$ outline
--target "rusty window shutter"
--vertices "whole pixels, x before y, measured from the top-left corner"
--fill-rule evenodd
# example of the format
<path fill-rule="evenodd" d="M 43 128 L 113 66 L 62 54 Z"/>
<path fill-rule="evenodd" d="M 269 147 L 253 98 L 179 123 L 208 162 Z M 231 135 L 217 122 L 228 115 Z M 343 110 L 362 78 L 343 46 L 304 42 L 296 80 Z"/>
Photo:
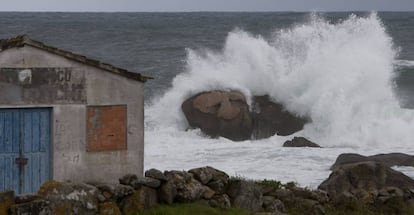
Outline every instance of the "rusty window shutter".
<path fill-rule="evenodd" d="M 87 106 L 87 151 L 90 152 L 104 151 L 123 150 L 127 150 L 127 134 L 126 130 L 127 124 L 127 109 L 126 105 L 117 105 L 113 106 Z"/>

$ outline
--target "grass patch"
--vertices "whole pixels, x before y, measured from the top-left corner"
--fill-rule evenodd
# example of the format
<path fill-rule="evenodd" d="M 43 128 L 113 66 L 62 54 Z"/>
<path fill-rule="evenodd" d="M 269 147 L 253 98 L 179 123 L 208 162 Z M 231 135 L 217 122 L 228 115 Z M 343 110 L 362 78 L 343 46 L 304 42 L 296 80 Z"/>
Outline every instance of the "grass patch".
<path fill-rule="evenodd" d="M 265 179 L 260 181 L 255 181 L 256 184 L 264 187 L 269 187 L 277 189 L 279 189 L 283 188 L 283 184 L 279 181 L 273 180 L 269 180 Z"/>
<path fill-rule="evenodd" d="M 213 208 L 208 205 L 199 203 L 182 203 L 184 204 L 162 205 L 158 205 L 150 209 L 136 214 L 137 215 L 196 215 L 194 214 L 201 215 L 248 215 L 248 212 L 241 209 L 231 208 L 227 209 Z"/>
<path fill-rule="evenodd" d="M 257 181 L 253 181 L 258 185 L 259 185 L 263 187 L 269 187 L 277 189 L 292 189 L 298 186 L 297 185 L 295 182 L 288 182 L 285 184 L 281 183 L 280 181 L 264 179 L 264 180 Z"/>
<path fill-rule="evenodd" d="M 360 201 L 356 200 L 352 200 L 344 201 L 338 203 L 325 205 L 326 215 L 389 215 L 393 214 L 397 215 L 402 214 L 414 214 L 414 205 L 409 204 L 401 198 L 396 197 L 389 199 L 386 203 L 370 204 L 365 204 Z"/>

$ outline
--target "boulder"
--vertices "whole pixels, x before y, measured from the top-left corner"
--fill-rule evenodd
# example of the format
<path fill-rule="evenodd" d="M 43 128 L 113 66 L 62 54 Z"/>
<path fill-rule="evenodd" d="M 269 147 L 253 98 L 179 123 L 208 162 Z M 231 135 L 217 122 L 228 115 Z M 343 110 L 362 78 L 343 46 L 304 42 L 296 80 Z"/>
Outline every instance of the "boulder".
<path fill-rule="evenodd" d="M 283 145 L 283 147 L 315 147 L 319 148 L 321 147 L 317 144 L 310 141 L 303 137 L 295 137 L 291 140 L 286 141 Z"/>
<path fill-rule="evenodd" d="M 264 196 L 263 199 L 263 208 L 266 212 L 270 212 L 274 214 L 281 214 L 285 211 L 285 207 L 283 202 L 276 198 L 272 196 Z"/>
<path fill-rule="evenodd" d="M 269 193 L 269 195 L 274 196 L 278 199 L 282 200 L 284 202 L 289 200 L 295 197 L 293 193 L 290 189 L 278 189 L 273 192 Z"/>
<path fill-rule="evenodd" d="M 98 188 L 101 193 L 104 197 L 105 198 L 104 201 L 106 200 L 110 200 L 117 201 L 127 196 L 131 195 L 135 192 L 134 188 L 128 185 L 118 184 L 105 184 L 101 183 L 99 184 L 95 184 L 95 187 Z"/>
<path fill-rule="evenodd" d="M 208 202 L 208 203 L 211 207 L 220 208 L 230 208 L 231 206 L 231 201 L 228 195 L 226 194 L 217 194 L 219 195 L 214 195 Z"/>
<path fill-rule="evenodd" d="M 182 106 L 182 110 L 190 126 L 194 128 L 199 128 L 208 135 L 214 137 L 222 136 L 235 141 L 238 141 L 250 139 L 252 131 L 252 120 L 250 114 L 248 105 L 245 98 L 241 93 L 234 91 L 230 92 L 218 91 L 213 91 L 209 92 L 201 93 L 190 98 L 183 102 Z"/>
<path fill-rule="evenodd" d="M 39 197 L 37 194 L 33 194 L 31 193 L 29 194 L 24 194 L 16 195 L 14 200 L 16 204 L 26 203 L 29 202 L 33 201 L 40 198 Z"/>
<path fill-rule="evenodd" d="M 236 179 L 230 181 L 229 186 L 226 193 L 230 196 L 232 206 L 238 208 L 244 209 L 254 213 L 263 211 L 262 204 L 263 206 L 263 197 L 260 186 L 256 185 L 255 182 Z"/>
<path fill-rule="evenodd" d="M 298 208 L 302 211 L 306 211 L 310 214 L 323 214 L 323 204 L 328 203 L 329 199 L 326 192 L 319 190 L 310 190 L 305 188 L 301 188 L 296 186 L 289 186 L 289 187 L 278 189 L 268 193 L 267 195 L 275 197 L 277 199 L 281 200 L 286 208 Z"/>
<path fill-rule="evenodd" d="M 137 180 L 138 180 L 138 176 L 134 174 L 127 174 L 123 176 L 124 177 L 119 178 L 119 182 L 120 184 L 132 186 L 132 183 Z"/>
<path fill-rule="evenodd" d="M 307 199 L 315 201 L 319 203 L 327 203 L 329 200 L 328 196 L 326 192 L 322 190 L 311 190 L 303 188 L 297 187 L 296 186 L 290 189 L 295 197 L 303 199 Z"/>
<path fill-rule="evenodd" d="M 122 215 L 122 214 L 116 203 L 112 202 L 104 202 L 99 204 L 99 215 Z"/>
<path fill-rule="evenodd" d="M 161 186 L 161 182 L 160 180 L 149 177 L 142 177 L 132 182 L 132 186 L 136 189 L 137 189 L 142 186 L 145 186 L 153 188 L 157 188 Z"/>
<path fill-rule="evenodd" d="M 201 183 L 205 185 L 213 179 L 213 174 L 217 170 L 211 167 L 207 166 L 208 167 L 195 168 L 188 171 L 188 172 L 193 174 L 194 178 L 201 182 Z"/>
<path fill-rule="evenodd" d="M 50 202 L 50 208 L 53 214 L 82 214 L 89 215 L 87 214 L 95 215 L 98 211 L 98 195 L 100 194 L 99 190 L 95 187 L 87 184 L 82 183 L 78 184 L 72 183 L 66 183 L 54 181 L 48 181 L 42 185 L 38 192 L 39 197 L 46 201 Z"/>
<path fill-rule="evenodd" d="M 161 183 L 161 181 L 152 177 L 138 177 L 137 175 L 133 174 L 127 174 L 119 179 L 120 184 L 131 186 L 135 189 L 139 189 L 142 186 L 147 186 L 152 188 L 156 188 L 160 187 Z"/>
<path fill-rule="evenodd" d="M 174 200 L 177 195 L 177 188 L 173 182 L 172 179 L 171 181 L 167 181 L 162 183 L 160 187 L 157 191 L 158 197 L 159 202 L 167 204 L 173 204 L 174 202 Z"/>
<path fill-rule="evenodd" d="M 206 134 L 213 137 L 221 136 L 236 141 L 267 138 L 276 134 L 284 136 L 292 134 L 302 129 L 309 120 L 305 118 L 296 116 L 288 111 L 280 104 L 274 102 L 267 96 L 257 96 L 253 97 L 252 112 L 250 112 L 249 107 L 243 94 L 236 91 L 224 92 L 226 91 L 211 91 L 198 94 L 184 101 L 181 107 L 184 114 L 191 128 L 199 128 Z"/>
<path fill-rule="evenodd" d="M 197 168 L 189 170 L 189 172 L 193 174 L 194 178 L 201 182 L 202 184 L 206 185 L 217 193 L 222 195 L 225 191 L 229 181 L 229 176 L 224 172 L 216 169 L 212 167 L 206 166 L 208 167 Z"/>
<path fill-rule="evenodd" d="M 146 171 L 145 172 L 145 177 L 149 177 L 160 180 L 161 181 L 167 181 L 167 177 L 159 170 L 153 168 L 151 169 L 150 169 Z"/>
<path fill-rule="evenodd" d="M 337 167 L 342 165 L 347 164 L 355 163 L 368 161 L 368 158 L 365 156 L 354 153 L 343 153 L 338 156 L 335 162 L 330 168 L 332 170 L 336 169 Z"/>
<path fill-rule="evenodd" d="M 157 191 L 154 189 L 147 187 L 143 186 L 138 190 L 131 196 L 124 198 L 120 205 L 121 205 L 122 210 L 123 214 L 131 214 L 143 211 L 143 210 L 148 209 L 156 205 L 158 201 L 157 200 Z"/>
<path fill-rule="evenodd" d="M 309 120 L 305 118 L 297 116 L 289 112 L 284 108 L 282 104 L 276 103 L 271 101 L 269 96 L 253 96 L 253 111 L 252 115 L 253 119 L 253 131 L 252 135 L 254 139 L 258 139 L 267 138 L 275 135 L 284 136 L 290 135 L 298 131 L 302 130 L 304 126 Z"/>
<path fill-rule="evenodd" d="M 383 203 L 393 198 L 403 198 L 404 196 L 404 192 L 400 189 L 396 187 L 387 187 L 380 189 L 378 193 L 377 199 L 381 202 Z"/>
<path fill-rule="evenodd" d="M 378 195 L 379 191 L 380 190 L 386 187 L 395 187 L 405 192 L 411 192 L 414 188 L 414 180 L 403 174 L 390 168 L 382 163 L 371 161 L 364 162 L 360 162 L 340 165 L 333 170 L 328 179 L 321 183 L 319 189 L 326 191 L 330 197 L 334 199 L 343 196 L 353 196 L 361 190 L 366 191 L 374 195 Z"/>
<path fill-rule="evenodd" d="M 161 181 L 155 178 L 151 177 L 138 177 L 137 175 L 133 174 L 128 174 L 119 179 L 120 184 L 131 186 L 135 189 L 139 189 L 142 186 L 147 186 L 152 188 L 156 188 L 160 187 L 161 183 Z"/>
<path fill-rule="evenodd" d="M 414 156 L 406 154 L 400 153 L 379 154 L 371 156 L 365 156 L 353 153 L 343 153 L 338 156 L 335 162 L 331 167 L 331 170 L 334 169 L 339 166 L 345 164 L 354 163 L 358 162 L 371 161 L 379 162 L 387 166 L 410 166 L 414 167 Z"/>
<path fill-rule="evenodd" d="M 203 199 L 207 200 L 211 199 L 215 194 L 216 196 L 216 192 L 208 187 L 205 187 L 204 193 L 202 197 L 203 197 Z"/>
<path fill-rule="evenodd" d="M 198 200 L 206 196 L 211 195 L 211 189 L 201 183 L 195 179 L 192 174 L 187 172 L 181 171 L 167 171 L 165 174 L 170 182 L 173 184 L 176 189 L 176 193 L 175 200 L 178 202 L 193 202 Z"/>
<path fill-rule="evenodd" d="M 51 207 L 50 206 L 50 202 L 48 201 L 43 200 L 39 199 L 40 200 L 36 200 L 24 203 L 12 205 L 11 208 L 11 214 L 16 215 L 26 215 L 32 214 L 47 215 L 51 215 L 56 214 L 57 211 L 53 211 Z M 64 210 L 63 213 L 65 213 Z M 8 213 L 3 213 L 6 214 Z M 79 214 L 81 213 L 76 213 Z"/>

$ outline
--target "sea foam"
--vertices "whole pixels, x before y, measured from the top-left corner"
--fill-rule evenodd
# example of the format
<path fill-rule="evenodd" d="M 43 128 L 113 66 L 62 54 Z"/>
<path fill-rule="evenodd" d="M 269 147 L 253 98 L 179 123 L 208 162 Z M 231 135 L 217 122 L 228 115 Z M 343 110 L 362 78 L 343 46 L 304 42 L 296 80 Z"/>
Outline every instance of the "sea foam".
<path fill-rule="evenodd" d="M 186 168 L 214 164 L 226 170 L 248 175 L 258 174 L 273 178 L 275 169 L 267 165 L 279 160 L 278 156 L 289 157 L 289 153 L 297 153 L 304 156 L 291 155 L 290 159 L 302 160 L 307 157 L 308 163 L 298 168 L 298 161 L 283 162 L 288 172 L 294 167 L 300 172 L 297 177 L 291 173 L 292 180 L 300 180 L 300 175 L 307 175 L 306 171 L 321 171 L 317 177 L 309 180 L 319 180 L 327 175 L 328 167 L 339 153 L 349 151 L 370 154 L 391 151 L 404 151 L 410 149 L 414 135 L 414 112 L 401 108 L 393 91 L 394 63 L 398 52 L 376 12 L 365 17 L 350 16 L 346 19 L 333 24 L 314 13 L 306 23 L 298 23 L 290 28 L 277 30 L 268 38 L 237 29 L 229 33 L 222 50 L 218 52 L 207 50 L 197 51 L 189 49 L 186 61 L 186 70 L 174 78 L 171 89 L 146 107 L 146 147 L 146 164 L 161 168 Z M 295 151 L 280 148 L 281 144 L 290 137 L 281 137 L 275 136 L 266 140 L 235 143 L 225 139 L 210 139 L 202 135 L 200 131 L 185 131 L 188 125 L 180 109 L 182 101 L 200 91 L 217 90 L 238 90 L 246 95 L 249 101 L 252 95 L 268 95 L 275 101 L 282 103 L 290 111 L 298 115 L 311 117 L 312 122 L 306 125 L 303 131 L 296 133 L 330 149 L 320 150 Z M 304 184 L 313 184 L 315 181 L 305 181 Z M 216 164 L 218 160 L 225 162 Z M 191 158 L 192 153 L 197 157 Z"/>

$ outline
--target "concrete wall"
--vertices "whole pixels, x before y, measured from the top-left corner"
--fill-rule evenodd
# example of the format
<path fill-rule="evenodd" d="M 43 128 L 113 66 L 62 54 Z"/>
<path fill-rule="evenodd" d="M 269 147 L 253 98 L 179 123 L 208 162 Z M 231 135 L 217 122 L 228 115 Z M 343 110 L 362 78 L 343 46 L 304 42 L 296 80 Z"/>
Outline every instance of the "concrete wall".
<path fill-rule="evenodd" d="M 111 183 L 116 182 L 124 174 L 131 173 L 142 175 L 143 171 L 144 145 L 144 84 L 140 82 L 67 59 L 36 48 L 26 46 L 22 48 L 13 48 L 0 52 L 0 68 L 17 68 L 54 67 L 71 68 L 74 74 L 84 73 L 85 87 L 80 93 L 85 94 L 83 98 L 71 100 L 67 97 L 51 97 L 48 103 L 23 101 L 15 102 L 6 99 L 5 95 L 0 94 L 0 108 L 17 107 L 52 107 L 53 111 L 52 147 L 53 151 L 53 179 L 64 181 L 98 181 Z M 87 152 L 86 147 L 86 110 L 89 105 L 97 106 L 104 105 L 127 105 L 127 150 L 96 152 Z M 11 91 L 12 85 L 2 84 L 0 88 Z M 74 90 L 62 93 L 67 94 Z"/>

